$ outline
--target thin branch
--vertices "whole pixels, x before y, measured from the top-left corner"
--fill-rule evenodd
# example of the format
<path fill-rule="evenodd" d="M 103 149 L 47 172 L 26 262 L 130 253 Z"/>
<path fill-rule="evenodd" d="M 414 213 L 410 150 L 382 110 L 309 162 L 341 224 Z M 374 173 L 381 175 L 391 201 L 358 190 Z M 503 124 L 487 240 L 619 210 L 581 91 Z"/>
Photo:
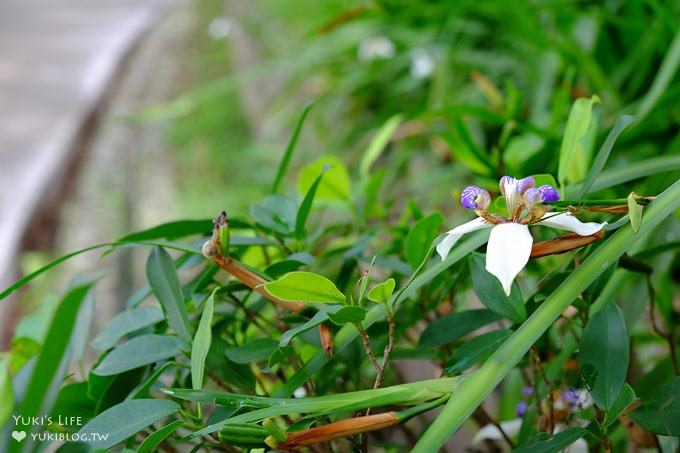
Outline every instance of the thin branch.
<path fill-rule="evenodd" d="M 373 388 L 375 389 L 380 387 L 382 383 L 384 377 L 384 373 L 390 359 L 392 351 L 394 347 L 395 342 L 395 338 L 394 334 L 395 326 L 393 316 L 390 310 L 386 306 L 386 314 L 388 322 L 388 343 L 385 348 L 383 356 L 382 362 L 378 370 L 378 373 L 375 380 Z"/>
<path fill-rule="evenodd" d="M 502 427 L 499 422 L 492 417 L 484 408 L 481 404 L 477 409 L 478 414 L 483 421 L 487 424 L 491 424 L 496 427 L 496 428 L 500 433 L 511 449 L 515 449 L 515 444 L 509 436 Z"/>
<path fill-rule="evenodd" d="M 549 403 L 549 417 L 548 434 L 552 435 L 555 426 L 554 415 L 554 399 L 552 386 L 546 375 L 545 370 L 535 346 L 531 346 L 530 352 L 534 361 L 536 368 L 541 376 L 546 386 L 548 399 Z"/>
<path fill-rule="evenodd" d="M 378 363 L 370 344 L 370 339 L 368 335 L 361 325 L 357 324 L 357 329 L 361 338 L 362 338 L 363 345 L 369 359 L 376 370 L 379 371 L 380 367 L 379 363 Z"/>

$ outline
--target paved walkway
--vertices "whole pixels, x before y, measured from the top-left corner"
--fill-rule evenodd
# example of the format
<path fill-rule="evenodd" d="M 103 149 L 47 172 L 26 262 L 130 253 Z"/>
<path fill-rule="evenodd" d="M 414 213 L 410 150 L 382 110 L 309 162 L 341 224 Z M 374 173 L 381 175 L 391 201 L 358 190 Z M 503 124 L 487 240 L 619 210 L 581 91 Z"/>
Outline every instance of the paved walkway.
<path fill-rule="evenodd" d="M 139 37 L 159 15 L 171 0 L 109 0 L 105 2 L 86 0 L 3 0 L 0 4 L 0 289 L 17 277 L 16 259 L 22 239 L 30 222 L 40 222 L 40 212 L 58 204 L 66 173 L 76 154 L 78 141 L 86 124 L 100 104 L 124 57 Z M 6 320 L 8 303 L 0 301 L 0 334 Z"/>

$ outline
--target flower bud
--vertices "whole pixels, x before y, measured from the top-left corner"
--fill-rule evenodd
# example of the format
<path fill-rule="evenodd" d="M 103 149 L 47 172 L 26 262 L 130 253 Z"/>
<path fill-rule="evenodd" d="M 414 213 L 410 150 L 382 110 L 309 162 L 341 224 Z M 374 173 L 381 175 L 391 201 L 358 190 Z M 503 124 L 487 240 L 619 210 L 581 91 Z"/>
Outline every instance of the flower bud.
<path fill-rule="evenodd" d="M 461 198 L 461 203 L 465 208 L 472 209 L 479 209 L 486 210 L 490 204 L 491 198 L 489 192 L 477 186 L 468 186 L 462 191 Z"/>

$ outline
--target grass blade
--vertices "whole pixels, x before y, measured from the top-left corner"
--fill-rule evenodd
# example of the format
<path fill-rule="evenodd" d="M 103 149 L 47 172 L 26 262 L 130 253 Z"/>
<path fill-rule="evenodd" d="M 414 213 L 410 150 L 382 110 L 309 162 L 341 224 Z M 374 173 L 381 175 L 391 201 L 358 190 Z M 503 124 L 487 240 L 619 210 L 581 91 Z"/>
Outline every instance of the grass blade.
<path fill-rule="evenodd" d="M 277 192 L 289 166 L 291 158 L 297 144 L 298 139 L 307 116 L 313 105 L 313 103 L 309 103 L 304 109 L 301 115 L 282 159 L 279 166 L 275 180 L 270 191 L 271 195 Z"/>

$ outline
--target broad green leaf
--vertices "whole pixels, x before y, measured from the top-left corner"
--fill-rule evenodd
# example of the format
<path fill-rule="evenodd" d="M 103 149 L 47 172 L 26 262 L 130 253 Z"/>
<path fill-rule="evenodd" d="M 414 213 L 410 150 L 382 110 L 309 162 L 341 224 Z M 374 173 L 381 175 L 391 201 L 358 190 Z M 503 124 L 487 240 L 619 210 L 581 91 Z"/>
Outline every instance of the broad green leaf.
<path fill-rule="evenodd" d="M 279 342 L 270 338 L 258 338 L 247 342 L 241 346 L 227 348 L 225 351 L 226 356 L 235 363 L 244 364 L 248 364 L 267 359 L 279 346 Z"/>
<path fill-rule="evenodd" d="M 444 221 L 443 216 L 437 212 L 423 218 L 416 222 L 407 235 L 405 250 L 407 260 L 411 267 L 415 269 L 422 261 L 428 251 L 433 240 L 437 237 L 439 229 Z"/>
<path fill-rule="evenodd" d="M 0 360 L 0 426 L 3 426 L 13 413 L 14 405 L 14 398 L 12 382 L 12 378 L 10 372 L 10 363 L 9 359 Z"/>
<path fill-rule="evenodd" d="M 420 347 L 434 347 L 448 344 L 460 338 L 477 329 L 500 319 L 500 316 L 487 309 L 476 309 L 474 310 L 468 310 L 445 316 L 432 322 L 423 332 L 420 338 L 419 343 Z"/>
<path fill-rule="evenodd" d="M 545 145 L 545 139 L 538 135 L 529 133 L 525 133 L 513 137 L 509 140 L 503 152 L 503 160 L 508 170 L 508 174 L 521 174 L 521 169 L 537 155 L 538 155 Z"/>
<path fill-rule="evenodd" d="M 295 231 L 296 216 L 297 208 L 294 200 L 288 196 L 276 194 L 267 196 L 262 203 L 251 206 L 251 215 L 256 222 L 263 227 L 276 233 L 287 236 Z"/>
<path fill-rule="evenodd" d="M 164 319 L 163 311 L 158 307 L 152 307 L 150 306 L 125 310 L 116 315 L 95 338 L 90 345 L 93 349 L 102 350 L 110 349 L 115 346 L 117 342 L 125 336 L 136 331 L 156 324 Z"/>
<path fill-rule="evenodd" d="M 345 303 L 345 296 L 337 288 L 332 281 L 323 276 L 309 272 L 295 271 L 287 274 L 277 280 L 265 283 L 264 288 L 272 295 L 280 299 L 287 301 L 299 301 L 309 303 Z"/>
<path fill-rule="evenodd" d="M 324 155 L 302 169 L 298 178 L 298 188 L 301 193 L 307 193 L 310 189 L 322 171 L 327 168 L 316 192 L 316 198 L 323 200 L 348 200 L 350 195 L 350 180 L 348 172 L 343 163 L 336 157 L 328 155 Z"/>
<path fill-rule="evenodd" d="M 516 323 L 520 323 L 526 319 L 526 310 L 518 285 L 515 281 L 512 287 L 510 296 L 506 295 L 498 279 L 485 269 L 485 256 L 478 253 L 471 253 L 468 259 L 474 291 L 484 305 L 491 310 L 503 317 L 511 320 Z"/>
<path fill-rule="evenodd" d="M 560 150 L 558 170 L 558 180 L 562 186 L 565 182 L 574 183 L 584 178 L 592 155 L 592 146 L 591 142 L 593 127 L 592 114 L 593 106 L 601 101 L 596 95 L 589 99 L 579 98 L 573 104 L 566 125 Z"/>
<path fill-rule="evenodd" d="M 178 429 L 184 425 L 183 420 L 176 420 L 159 429 L 147 437 L 139 446 L 136 451 L 136 453 L 149 453 L 157 451 L 158 446 Z"/>
<path fill-rule="evenodd" d="M 298 239 L 302 239 L 305 235 L 305 225 L 315 197 L 319 184 L 320 184 L 324 174 L 324 169 L 314 182 L 305 196 L 301 204 L 297 213 L 295 225 L 295 237 Z"/>
<path fill-rule="evenodd" d="M 123 343 L 111 351 L 102 361 L 93 372 L 101 376 L 107 376 L 116 374 L 160 361 L 172 358 L 181 354 L 183 348 L 186 348 L 186 343 L 179 338 L 170 336 L 149 334 L 135 337 Z"/>
<path fill-rule="evenodd" d="M 595 314 L 588 322 L 581 338 L 579 359 L 583 376 L 594 401 L 601 409 L 610 410 L 618 396 L 625 381 L 629 360 L 629 343 L 628 330 L 622 312 L 615 303 L 610 303 L 601 311 Z"/>
<path fill-rule="evenodd" d="M 606 431 L 606 429 L 617 420 L 618 416 L 631 404 L 637 400 L 634 390 L 626 383 L 624 383 L 623 387 L 618 397 L 610 409 L 606 411 L 604 419 L 600 426 Z"/>
<path fill-rule="evenodd" d="M 550 437 L 544 433 L 513 450 L 513 453 L 555 453 L 565 451 L 571 445 L 579 439 L 583 437 L 588 431 L 583 428 L 569 428 Z"/>
<path fill-rule="evenodd" d="M 78 382 L 64 385 L 60 390 L 52 410 L 53 418 L 62 417 L 78 417 L 85 422 L 91 419 L 96 413 L 96 403 L 87 395 L 88 386 L 88 382 Z M 72 425 L 62 426 L 66 431 L 73 432 L 78 430 L 81 426 Z"/>
<path fill-rule="evenodd" d="M 680 436 L 680 376 L 675 376 L 670 380 L 662 385 L 647 398 L 643 400 L 643 404 L 634 411 L 629 414 L 631 418 L 644 428 L 654 433 L 667 436 Z"/>
<path fill-rule="evenodd" d="M 299 118 L 293 134 L 289 142 L 283 157 L 278 167 L 277 174 L 271 189 L 270 193 L 273 194 L 277 192 L 284 177 L 287 172 L 291 158 L 296 146 L 301 131 L 307 116 L 313 104 L 309 103 L 303 110 L 303 111 Z"/>
<path fill-rule="evenodd" d="M 26 418 L 42 415 L 40 411 L 45 409 L 44 405 L 49 393 L 55 382 L 61 382 L 65 376 L 58 374 L 62 366 L 62 361 L 69 345 L 71 337 L 63 332 L 72 332 L 82 302 L 92 287 L 92 282 L 72 289 L 62 299 L 54 314 L 41 351 L 32 370 L 23 401 L 16 414 Z M 16 452 L 20 450 L 19 443 L 11 443 L 10 452 Z"/>
<path fill-rule="evenodd" d="M 134 400 L 127 400 L 103 412 L 81 428 L 78 434 L 92 440 L 88 443 L 94 448 L 109 448 L 129 438 L 148 426 L 179 411 L 180 407 L 177 403 L 168 400 L 150 399 L 138 399 Z"/>
<path fill-rule="evenodd" d="M 374 302 L 381 303 L 386 303 L 392 295 L 396 284 L 395 280 L 392 278 L 390 278 L 384 282 L 377 285 L 370 290 L 367 296 L 368 299 Z"/>
<path fill-rule="evenodd" d="M 618 117 L 613 127 L 598 152 L 582 185 L 577 199 L 581 199 L 585 198 L 593 184 L 602 171 L 607 161 L 615 143 L 621 132 L 634 121 L 635 117 L 627 115 L 623 115 Z"/>
<path fill-rule="evenodd" d="M 633 192 L 631 192 L 627 199 L 628 212 L 629 216 L 630 223 L 634 233 L 638 233 L 640 228 L 642 217 L 642 213 L 643 207 L 637 203 L 638 196 Z"/>
<path fill-rule="evenodd" d="M 399 126 L 402 120 L 402 115 L 394 115 L 385 122 L 371 140 L 368 147 L 363 153 L 359 168 L 360 174 L 362 178 L 367 178 L 370 173 L 371 167 L 380 156 L 389 143 L 391 138 Z"/>
<path fill-rule="evenodd" d="M 203 312 L 192 344 L 191 355 L 191 369 L 192 387 L 195 389 L 201 389 L 203 385 L 205 366 L 205 362 L 212 343 L 212 323 L 214 308 L 214 297 L 219 288 L 216 288 L 206 300 Z"/>
<path fill-rule="evenodd" d="M 486 360 L 497 348 L 504 341 L 513 333 L 507 329 L 500 329 L 482 334 L 469 340 L 456 349 L 453 355 L 446 364 L 444 370 L 444 374 L 450 374 L 463 372 L 475 364 Z"/>
<path fill-rule="evenodd" d="M 366 315 L 366 311 L 363 307 L 353 306 L 345 306 L 334 312 L 328 312 L 328 319 L 335 324 L 341 326 L 348 323 L 355 323 L 363 321 Z"/>
<path fill-rule="evenodd" d="M 251 392 L 255 390 L 256 379 L 249 365 L 235 363 L 226 356 L 225 351 L 230 345 L 218 335 L 213 337 L 212 344 L 206 360 L 206 367 L 230 385 L 247 392 Z"/>
<path fill-rule="evenodd" d="M 191 340 L 190 328 L 185 303 L 176 269 L 173 261 L 169 254 L 161 247 L 154 247 L 151 252 L 147 261 L 146 270 L 148 280 L 154 294 L 164 309 L 169 325 L 178 336 L 188 342 L 192 341 Z"/>

